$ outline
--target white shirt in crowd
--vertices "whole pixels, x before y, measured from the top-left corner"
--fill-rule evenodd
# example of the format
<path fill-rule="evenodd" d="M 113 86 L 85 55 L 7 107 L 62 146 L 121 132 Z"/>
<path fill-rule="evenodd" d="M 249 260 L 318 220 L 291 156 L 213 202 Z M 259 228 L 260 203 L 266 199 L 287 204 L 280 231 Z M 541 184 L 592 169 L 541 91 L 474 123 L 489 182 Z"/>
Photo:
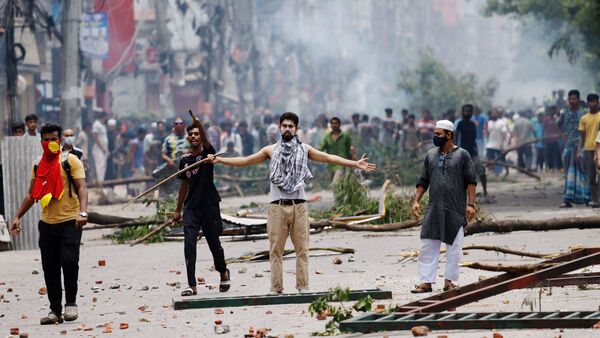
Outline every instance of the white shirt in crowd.
<path fill-rule="evenodd" d="M 496 149 L 498 150 L 503 149 L 502 136 L 504 133 L 506 138 L 509 131 L 507 123 L 501 119 L 496 120 L 490 120 L 487 122 L 488 128 L 488 139 L 487 143 L 486 148 L 491 149 Z"/>
<path fill-rule="evenodd" d="M 101 147 L 102 145 L 102 149 L 108 149 L 108 144 L 107 131 L 106 127 L 103 123 L 98 120 L 96 120 L 93 124 L 92 128 L 92 132 L 96 134 L 97 134 L 97 139 L 100 144 Z"/>

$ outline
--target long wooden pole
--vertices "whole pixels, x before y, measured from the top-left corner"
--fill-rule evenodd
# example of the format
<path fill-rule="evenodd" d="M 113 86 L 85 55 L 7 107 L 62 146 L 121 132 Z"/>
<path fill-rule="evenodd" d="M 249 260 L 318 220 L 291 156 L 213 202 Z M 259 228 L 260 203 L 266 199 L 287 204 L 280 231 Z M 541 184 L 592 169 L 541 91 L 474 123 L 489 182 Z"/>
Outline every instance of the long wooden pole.
<path fill-rule="evenodd" d="M 206 158 L 178 171 L 154 186 L 148 189 L 136 197 L 125 204 L 122 208 L 123 209 L 130 205 L 144 196 L 181 174 L 191 169 L 193 169 L 206 162 L 208 158 Z M 224 150 L 215 154 L 214 156 L 219 156 L 224 154 L 227 152 Z"/>
<path fill-rule="evenodd" d="M 154 229 L 150 232 L 141 238 L 131 243 L 130 246 L 134 246 L 138 244 L 143 242 L 152 236 L 159 232 L 167 226 L 175 223 L 171 220 L 167 220 L 161 225 Z"/>

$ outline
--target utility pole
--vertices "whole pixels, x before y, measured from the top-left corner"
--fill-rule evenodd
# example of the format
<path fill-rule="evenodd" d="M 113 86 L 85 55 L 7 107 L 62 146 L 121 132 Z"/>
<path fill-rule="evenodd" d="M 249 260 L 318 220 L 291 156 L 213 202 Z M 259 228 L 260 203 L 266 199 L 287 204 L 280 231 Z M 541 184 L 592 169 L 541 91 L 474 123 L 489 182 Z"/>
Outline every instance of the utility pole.
<path fill-rule="evenodd" d="M 154 0 L 157 35 L 156 47 L 158 55 L 159 63 L 159 100 L 161 111 L 161 116 L 168 116 L 172 115 L 172 102 L 169 98 L 167 80 L 164 76 L 168 75 L 172 72 L 172 56 L 170 46 L 169 32 L 166 25 L 167 5 L 168 2 L 164 0 Z"/>
<path fill-rule="evenodd" d="M 76 129 L 76 132 L 81 130 L 81 114 L 79 114 L 80 81 L 79 38 L 79 28 L 81 17 L 81 0 L 64 0 L 62 11 L 62 31 L 63 37 L 61 67 L 61 109 L 60 122 L 62 126 Z"/>
<path fill-rule="evenodd" d="M 18 76 L 17 65 L 17 60 L 14 47 L 14 32 L 15 8 L 14 0 L 8 0 L 5 9 L 5 21 L 4 26 L 5 32 L 6 66 L 7 88 L 8 118 L 9 126 L 9 132 L 13 123 L 21 120 L 19 111 L 17 108 L 17 80 Z"/>

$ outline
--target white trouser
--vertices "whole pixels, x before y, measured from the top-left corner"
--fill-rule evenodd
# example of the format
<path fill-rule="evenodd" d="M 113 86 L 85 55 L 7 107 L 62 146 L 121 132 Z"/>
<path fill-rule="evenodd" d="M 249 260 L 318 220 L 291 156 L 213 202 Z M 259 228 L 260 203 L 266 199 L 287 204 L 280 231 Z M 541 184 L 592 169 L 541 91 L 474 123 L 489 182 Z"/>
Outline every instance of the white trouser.
<path fill-rule="evenodd" d="M 95 146 L 92 151 L 92 155 L 93 155 L 96 172 L 96 176 L 98 181 L 100 182 L 104 181 L 106 171 L 107 163 L 107 156 L 102 151 L 99 147 Z"/>
<path fill-rule="evenodd" d="M 421 246 L 418 258 L 418 263 L 420 278 L 422 283 L 435 283 L 441 243 L 443 243 L 439 240 L 427 239 L 421 239 L 420 242 Z M 464 229 L 461 227 L 452 245 L 446 244 L 446 261 L 444 277 L 448 280 L 453 281 L 457 281 L 459 278 L 459 265 L 462 254 L 462 247 L 464 236 Z"/>

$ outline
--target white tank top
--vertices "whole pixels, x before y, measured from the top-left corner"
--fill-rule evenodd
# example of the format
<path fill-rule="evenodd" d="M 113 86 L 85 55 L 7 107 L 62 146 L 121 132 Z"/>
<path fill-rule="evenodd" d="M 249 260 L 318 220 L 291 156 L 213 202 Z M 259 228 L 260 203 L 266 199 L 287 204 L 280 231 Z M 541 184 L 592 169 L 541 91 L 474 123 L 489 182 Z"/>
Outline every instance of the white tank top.
<path fill-rule="evenodd" d="M 277 186 L 271 182 L 270 183 L 270 188 L 269 201 L 272 202 L 277 201 L 281 199 L 297 199 L 306 200 L 306 197 L 304 188 L 298 190 L 291 193 L 287 193 L 283 191 Z"/>

